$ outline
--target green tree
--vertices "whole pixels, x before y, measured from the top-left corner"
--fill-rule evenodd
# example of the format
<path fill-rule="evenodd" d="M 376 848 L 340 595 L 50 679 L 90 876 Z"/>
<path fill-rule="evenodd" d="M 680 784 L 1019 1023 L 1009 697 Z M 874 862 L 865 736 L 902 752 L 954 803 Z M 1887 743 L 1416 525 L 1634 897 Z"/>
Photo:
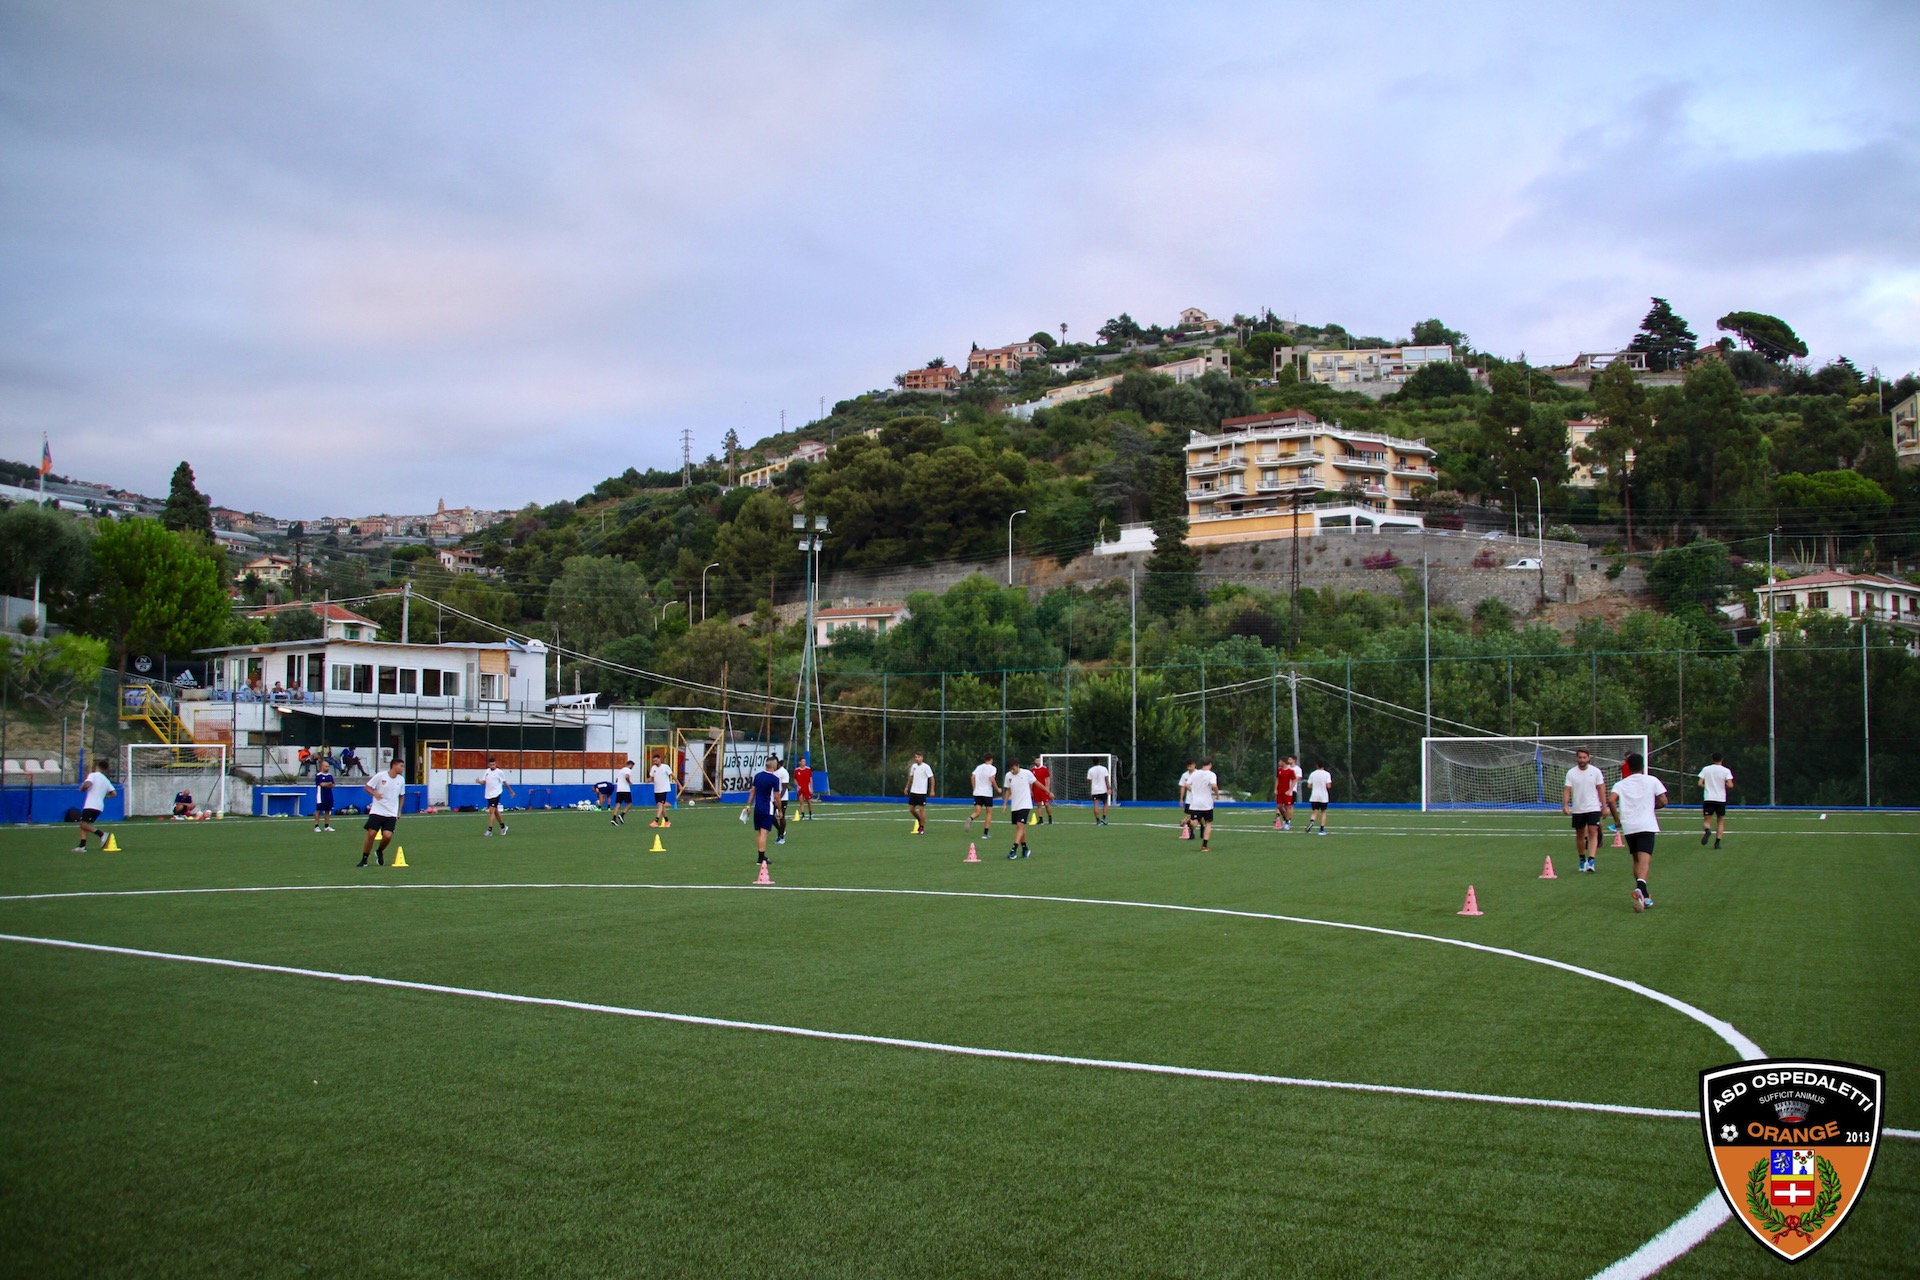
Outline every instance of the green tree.
<path fill-rule="evenodd" d="M 645 574 L 639 567 L 611 557 L 571 556 L 549 590 L 545 615 L 566 648 L 592 652 L 614 640 L 655 630 L 654 603 Z"/>
<path fill-rule="evenodd" d="M 26 699 L 50 714 L 57 714 L 76 703 L 94 689 L 107 657 L 106 644 L 91 637 L 69 634 L 42 641 L 15 641 L 0 637 L 0 683 L 12 694 Z"/>
<path fill-rule="evenodd" d="M 1043 330 L 1034 332 L 1027 340 L 1041 346 L 1045 351 L 1050 351 L 1057 345 L 1056 340 L 1051 334 Z"/>
<path fill-rule="evenodd" d="M 1649 446 L 1645 462 L 1636 462 L 1636 470 L 1646 477 L 1649 497 L 1658 503 L 1658 513 L 1673 521 L 1712 521 L 1727 515 L 1731 509 L 1764 505 L 1765 457 L 1764 438 L 1730 370 L 1720 361 L 1706 361 L 1689 372 L 1678 397 L 1669 397 L 1648 434 Z"/>
<path fill-rule="evenodd" d="M 1606 424 L 1592 432 L 1575 454 L 1576 462 L 1604 473 L 1605 481 L 1626 516 L 1626 547 L 1633 546 L 1632 495 L 1629 457 L 1637 457 L 1645 447 L 1652 422 L 1647 392 L 1624 361 L 1614 361 L 1594 377 L 1592 384 L 1596 415 Z"/>
<path fill-rule="evenodd" d="M 735 517 L 720 529 L 715 558 L 721 561 L 729 579 L 743 584 L 749 599 L 764 599 L 780 580 L 792 580 L 799 567 L 795 536 L 791 528 L 792 509 L 776 495 L 762 490 L 748 499 Z"/>
<path fill-rule="evenodd" d="M 1810 397 L 1801 400 L 1799 419 L 1775 432 L 1771 441 L 1770 459 L 1778 473 L 1809 473 L 1848 468 L 1859 456 L 1865 439 L 1860 425 L 1845 418 L 1837 397 Z"/>
<path fill-rule="evenodd" d="M 1251 376 L 1268 377 L 1274 370 L 1274 353 L 1284 348 L 1289 348 L 1294 344 L 1290 336 L 1280 332 L 1259 332 L 1250 337 L 1242 350 L 1243 372 Z"/>
<path fill-rule="evenodd" d="M 1448 345 L 1454 347 L 1457 354 L 1469 349 L 1469 339 L 1464 333 L 1450 329 L 1437 319 L 1429 319 L 1414 324 L 1410 333 L 1413 345 Z"/>
<path fill-rule="evenodd" d="M 1475 388 L 1471 373 L 1465 365 L 1449 362 L 1431 362 L 1422 365 L 1407 381 L 1395 396 L 1402 401 L 1419 401 L 1473 394 Z"/>
<path fill-rule="evenodd" d="M 76 611 L 80 629 L 107 642 L 119 671 L 124 677 L 129 656 L 136 651 L 187 652 L 220 642 L 228 631 L 229 604 L 222 582 L 222 565 L 203 540 L 192 534 L 172 532 L 153 520 L 134 518 L 104 524 L 94 539 L 92 592 Z"/>
<path fill-rule="evenodd" d="M 1144 566 L 1146 578 L 1141 598 L 1151 612 L 1170 618 L 1203 602 L 1197 583 L 1200 556 L 1187 542 L 1190 527 L 1187 513 L 1184 458 L 1162 457 L 1153 526 L 1155 546 Z"/>
<path fill-rule="evenodd" d="M 927 592 L 910 593 L 906 601 L 910 616 L 888 633 L 888 665 L 894 669 L 958 672 L 1056 668 L 1062 661 L 1060 651 L 1046 640 L 1026 590 L 1007 587 L 976 573 L 942 594 Z"/>
<path fill-rule="evenodd" d="M 37 578 L 42 600 L 49 603 L 51 612 L 63 613 L 84 589 L 90 564 L 88 531 L 79 521 L 55 509 L 32 502 L 23 502 L 0 512 L 0 584 L 8 595 L 31 598 Z"/>
<path fill-rule="evenodd" d="M 300 605 L 273 610 L 267 624 L 267 638 L 273 642 L 321 638 L 324 629 L 318 614 L 310 607 Z"/>
<path fill-rule="evenodd" d="M 1679 368 L 1694 355 L 1698 340 L 1685 321 L 1675 313 L 1666 299 L 1655 297 L 1638 333 L 1629 341 L 1628 350 L 1646 353 L 1649 370 L 1670 371 Z"/>
<path fill-rule="evenodd" d="M 1723 316 L 1716 322 L 1717 329 L 1734 333 L 1751 349 L 1776 365 L 1790 358 L 1805 358 L 1808 354 L 1807 346 L 1786 322 L 1772 315 L 1749 311 L 1735 311 Z"/>
<path fill-rule="evenodd" d="M 1893 499 L 1882 486 L 1853 470 L 1836 470 L 1805 474 L 1782 475 L 1774 481 L 1774 492 L 1783 530 L 1831 536 L 1863 535 L 1874 530 L 1893 504 Z"/>
<path fill-rule="evenodd" d="M 195 486 L 195 476 L 189 463 L 183 460 L 173 473 L 169 495 L 161 513 L 161 522 L 167 530 L 194 533 L 211 539 L 213 529 L 210 502 Z"/>

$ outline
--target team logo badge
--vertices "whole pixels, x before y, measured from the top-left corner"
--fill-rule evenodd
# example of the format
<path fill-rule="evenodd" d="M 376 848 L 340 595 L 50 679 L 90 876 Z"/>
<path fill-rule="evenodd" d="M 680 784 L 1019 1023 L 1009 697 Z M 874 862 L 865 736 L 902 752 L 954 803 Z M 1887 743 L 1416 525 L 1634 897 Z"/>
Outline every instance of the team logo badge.
<path fill-rule="evenodd" d="M 1880 1135 L 1884 1076 L 1880 1071 L 1852 1064 L 1808 1059 L 1753 1060 L 1701 1072 L 1701 1115 L 1706 1143 L 1718 1185 L 1736 1217 L 1760 1243 L 1791 1264 L 1822 1246 L 1836 1233 L 1865 1189 Z"/>

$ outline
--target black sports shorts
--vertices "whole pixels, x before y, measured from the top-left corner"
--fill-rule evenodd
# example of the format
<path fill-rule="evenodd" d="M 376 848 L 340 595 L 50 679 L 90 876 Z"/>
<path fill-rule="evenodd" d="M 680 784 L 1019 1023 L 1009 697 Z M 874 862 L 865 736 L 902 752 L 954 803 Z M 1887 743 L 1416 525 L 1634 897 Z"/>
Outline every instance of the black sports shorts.
<path fill-rule="evenodd" d="M 1626 833 L 1625 839 L 1628 849 L 1633 853 L 1650 855 L 1653 851 L 1657 833 L 1653 832 Z"/>
<path fill-rule="evenodd" d="M 1727 811 L 1727 801 L 1704 801 L 1702 805 L 1703 815 L 1709 817 L 1724 817 Z"/>
<path fill-rule="evenodd" d="M 396 829 L 397 817 L 378 815 L 369 815 L 364 824 L 364 829 L 371 832 L 392 832 Z"/>
<path fill-rule="evenodd" d="M 1599 827 L 1602 822 L 1602 814 L 1596 810 L 1589 812 L 1577 812 L 1572 814 L 1571 823 L 1572 829 L 1577 831 L 1587 827 Z"/>

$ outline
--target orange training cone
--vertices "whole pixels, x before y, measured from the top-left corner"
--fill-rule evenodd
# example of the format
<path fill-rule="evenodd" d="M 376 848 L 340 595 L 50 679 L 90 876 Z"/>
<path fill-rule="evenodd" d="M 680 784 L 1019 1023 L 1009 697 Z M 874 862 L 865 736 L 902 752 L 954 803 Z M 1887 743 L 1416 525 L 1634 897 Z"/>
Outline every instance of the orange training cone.
<path fill-rule="evenodd" d="M 977 863 L 981 860 L 978 858 L 976 845 L 970 841 L 968 854 L 964 861 L 970 863 Z"/>
<path fill-rule="evenodd" d="M 1546 857 L 1544 870 L 1538 878 L 1545 879 L 1557 879 L 1557 878 L 1550 855 Z"/>
<path fill-rule="evenodd" d="M 1484 914 L 1478 907 L 1474 886 L 1470 885 L 1467 890 L 1465 902 L 1462 910 L 1456 914 L 1464 916 L 1480 916 Z"/>
<path fill-rule="evenodd" d="M 1283 829 L 1283 820 L 1281 816 L 1276 815 L 1272 829 L 1279 830 Z"/>
<path fill-rule="evenodd" d="M 1180 827 L 1180 834 L 1179 838 L 1183 840 L 1192 840 L 1192 834 L 1190 826 L 1183 822 Z"/>
<path fill-rule="evenodd" d="M 1612 847 L 1617 848 L 1622 848 L 1626 847 L 1622 832 L 1619 828 L 1615 828 Z"/>
<path fill-rule="evenodd" d="M 774 884 L 770 876 L 770 864 L 764 861 L 759 863 L 759 875 L 756 884 L 761 885 L 770 885 Z"/>

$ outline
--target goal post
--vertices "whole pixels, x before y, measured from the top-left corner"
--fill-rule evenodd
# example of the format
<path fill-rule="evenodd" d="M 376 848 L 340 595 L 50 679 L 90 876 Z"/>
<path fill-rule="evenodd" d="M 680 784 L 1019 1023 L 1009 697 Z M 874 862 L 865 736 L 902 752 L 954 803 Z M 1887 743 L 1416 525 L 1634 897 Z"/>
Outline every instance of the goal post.
<path fill-rule="evenodd" d="M 1105 753 L 1055 753 L 1038 755 L 1036 763 L 1047 765 L 1050 771 L 1049 791 L 1056 803 L 1083 804 L 1092 801 L 1088 772 L 1095 765 L 1104 766 L 1108 772 L 1108 800 L 1117 800 L 1119 793 L 1119 760 L 1116 754 Z"/>
<path fill-rule="evenodd" d="M 184 790 L 192 795 L 196 808 L 224 815 L 228 810 L 228 746 L 223 743 L 200 743 L 179 746 L 150 743 L 131 743 L 124 746 L 123 790 L 126 817 L 171 815 L 176 794 Z"/>
<path fill-rule="evenodd" d="M 1520 810 L 1560 808 L 1566 771 L 1575 765 L 1575 752 L 1586 748 L 1609 784 L 1619 778 L 1626 755 L 1636 753 L 1647 758 L 1648 742 L 1646 735 L 1590 735 L 1573 736 L 1422 738 L 1421 810 L 1468 808 Z"/>

